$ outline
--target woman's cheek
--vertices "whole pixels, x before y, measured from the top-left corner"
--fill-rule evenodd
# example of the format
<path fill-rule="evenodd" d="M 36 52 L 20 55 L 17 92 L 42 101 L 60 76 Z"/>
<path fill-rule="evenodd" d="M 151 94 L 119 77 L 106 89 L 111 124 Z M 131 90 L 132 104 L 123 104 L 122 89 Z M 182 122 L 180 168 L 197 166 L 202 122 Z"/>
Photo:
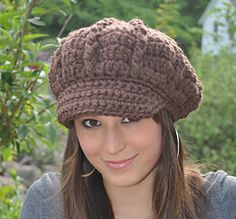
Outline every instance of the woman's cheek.
<path fill-rule="evenodd" d="M 86 134 L 86 136 L 83 132 L 82 135 L 78 137 L 81 147 L 83 151 L 86 155 L 90 156 L 97 153 L 100 149 L 100 142 L 99 144 L 100 140 L 99 137 L 95 135 Z"/>
<path fill-rule="evenodd" d="M 161 141 L 162 136 L 161 133 L 161 129 L 160 127 L 156 125 L 151 125 L 153 126 L 146 126 L 145 128 L 141 127 L 137 127 L 136 129 L 127 129 L 126 132 L 127 138 L 129 142 L 128 144 L 131 145 L 138 147 L 141 149 L 141 148 L 145 149 L 143 148 L 149 147 L 153 145 L 160 147 L 162 140 Z"/>

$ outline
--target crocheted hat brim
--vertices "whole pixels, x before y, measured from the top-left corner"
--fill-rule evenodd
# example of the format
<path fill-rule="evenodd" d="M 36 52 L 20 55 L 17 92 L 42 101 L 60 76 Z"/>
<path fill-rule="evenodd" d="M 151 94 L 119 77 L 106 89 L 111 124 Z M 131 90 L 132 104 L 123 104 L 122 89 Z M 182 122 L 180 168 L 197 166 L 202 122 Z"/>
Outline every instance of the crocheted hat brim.
<path fill-rule="evenodd" d="M 134 119 L 139 119 L 153 116 L 166 106 L 166 104 L 162 98 L 149 88 L 135 82 L 114 80 L 99 80 L 93 81 L 79 82 L 65 89 L 58 98 L 57 113 L 59 122 L 69 128 L 71 127 L 74 119 L 81 115 L 98 115 L 115 116 L 128 117 Z"/>

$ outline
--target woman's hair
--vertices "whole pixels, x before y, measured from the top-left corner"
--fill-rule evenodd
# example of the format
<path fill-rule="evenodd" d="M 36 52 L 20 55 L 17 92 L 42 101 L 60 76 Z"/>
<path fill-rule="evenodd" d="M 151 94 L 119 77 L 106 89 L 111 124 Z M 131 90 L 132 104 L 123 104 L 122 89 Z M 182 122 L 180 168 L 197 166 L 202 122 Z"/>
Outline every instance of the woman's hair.
<path fill-rule="evenodd" d="M 176 135 L 173 121 L 169 113 L 165 111 L 161 111 L 152 119 L 162 126 L 162 154 L 156 165 L 155 172 L 155 180 L 153 190 L 153 219 L 159 218 L 164 219 L 197 219 L 200 213 L 203 209 L 201 203 L 206 200 L 203 185 L 203 179 L 195 166 L 191 166 L 186 163 L 183 143 L 180 141 L 179 155 L 178 153 Z M 97 171 L 88 177 L 82 177 L 83 171 L 83 164 L 85 157 L 82 151 L 76 133 L 74 125 L 69 131 L 66 149 L 64 155 L 64 160 L 61 173 L 61 189 L 63 200 L 63 206 L 65 219 L 114 219 L 114 215 L 111 202 L 104 187 L 101 174 Z"/>

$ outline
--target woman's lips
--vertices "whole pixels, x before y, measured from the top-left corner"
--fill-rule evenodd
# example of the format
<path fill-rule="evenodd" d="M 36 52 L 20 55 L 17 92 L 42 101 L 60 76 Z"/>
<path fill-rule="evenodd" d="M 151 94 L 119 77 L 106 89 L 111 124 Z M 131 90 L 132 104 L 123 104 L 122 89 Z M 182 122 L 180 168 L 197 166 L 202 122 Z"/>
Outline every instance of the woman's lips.
<path fill-rule="evenodd" d="M 125 160 L 115 161 L 105 161 L 106 165 L 112 169 L 117 170 L 125 168 L 129 166 L 133 163 L 134 160 L 137 155 L 134 156 L 130 158 Z"/>

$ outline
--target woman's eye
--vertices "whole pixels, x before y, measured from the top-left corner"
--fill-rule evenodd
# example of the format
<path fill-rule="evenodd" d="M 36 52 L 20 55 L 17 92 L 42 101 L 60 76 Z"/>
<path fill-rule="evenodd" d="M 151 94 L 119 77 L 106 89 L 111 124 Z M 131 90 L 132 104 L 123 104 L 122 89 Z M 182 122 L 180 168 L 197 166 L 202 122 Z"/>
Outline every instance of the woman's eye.
<path fill-rule="evenodd" d="M 82 121 L 82 123 L 86 128 L 90 128 L 100 126 L 100 124 L 97 120 L 93 119 L 86 119 Z"/>

